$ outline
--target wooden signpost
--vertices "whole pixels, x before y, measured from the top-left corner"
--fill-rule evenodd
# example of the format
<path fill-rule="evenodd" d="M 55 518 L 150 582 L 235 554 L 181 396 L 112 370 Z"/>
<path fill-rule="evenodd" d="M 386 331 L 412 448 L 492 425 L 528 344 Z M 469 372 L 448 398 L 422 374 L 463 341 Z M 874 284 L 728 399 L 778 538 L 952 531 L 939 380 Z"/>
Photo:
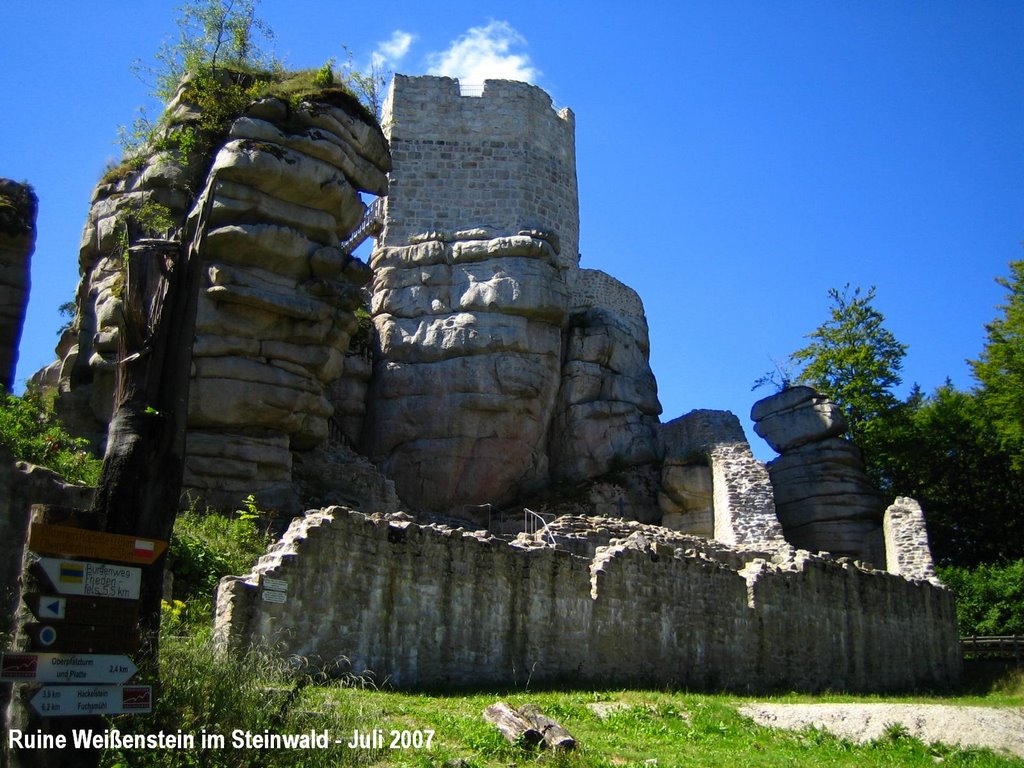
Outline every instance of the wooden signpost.
<path fill-rule="evenodd" d="M 166 550 L 167 542 L 139 537 L 106 533 L 37 522 L 31 525 L 29 537 L 29 548 L 37 553 L 114 561 L 120 563 L 150 565 Z"/>
<path fill-rule="evenodd" d="M 28 543 L 30 550 L 42 555 L 31 569 L 43 589 L 26 592 L 22 597 L 37 621 L 26 623 L 23 628 L 28 638 L 28 651 L 0 654 L 0 680 L 35 686 L 27 694 L 30 711 L 43 718 L 144 713 L 152 711 L 152 687 L 126 684 L 139 669 L 127 654 L 137 652 L 140 642 L 139 619 L 143 569 L 152 565 L 166 552 L 167 542 L 148 538 L 105 533 L 75 527 L 32 522 Z"/>

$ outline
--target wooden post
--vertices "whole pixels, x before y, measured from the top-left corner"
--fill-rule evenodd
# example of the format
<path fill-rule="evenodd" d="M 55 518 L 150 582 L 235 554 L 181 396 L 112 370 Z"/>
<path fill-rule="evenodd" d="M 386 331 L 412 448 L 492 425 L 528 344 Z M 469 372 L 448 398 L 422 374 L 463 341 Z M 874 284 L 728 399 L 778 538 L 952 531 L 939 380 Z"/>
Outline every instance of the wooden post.
<path fill-rule="evenodd" d="M 200 253 L 213 198 L 211 177 L 198 211 L 187 249 L 172 241 L 140 241 L 126 256 L 124 312 L 114 414 L 109 427 L 105 457 L 93 505 L 105 532 L 135 535 L 169 541 L 180 502 L 192 350 L 200 277 Z M 143 581 L 140 605 L 142 648 L 139 659 L 140 670 L 154 672 L 157 658 L 165 555 L 156 561 Z"/>

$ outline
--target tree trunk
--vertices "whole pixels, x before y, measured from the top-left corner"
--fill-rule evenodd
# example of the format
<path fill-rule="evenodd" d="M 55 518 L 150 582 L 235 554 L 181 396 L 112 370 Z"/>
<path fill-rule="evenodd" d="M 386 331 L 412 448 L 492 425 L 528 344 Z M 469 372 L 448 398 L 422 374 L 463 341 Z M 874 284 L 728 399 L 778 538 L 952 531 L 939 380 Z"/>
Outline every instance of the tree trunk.
<path fill-rule="evenodd" d="M 557 722 L 543 714 L 537 704 L 525 704 L 518 709 L 519 714 L 541 733 L 545 742 L 549 748 L 562 751 L 568 751 L 575 748 L 576 741 L 572 735 Z"/>
<path fill-rule="evenodd" d="M 493 724 L 509 742 L 514 744 L 535 745 L 543 741 L 543 735 L 513 708 L 508 703 L 498 702 L 487 707 L 484 711 L 483 716 L 485 720 Z"/>

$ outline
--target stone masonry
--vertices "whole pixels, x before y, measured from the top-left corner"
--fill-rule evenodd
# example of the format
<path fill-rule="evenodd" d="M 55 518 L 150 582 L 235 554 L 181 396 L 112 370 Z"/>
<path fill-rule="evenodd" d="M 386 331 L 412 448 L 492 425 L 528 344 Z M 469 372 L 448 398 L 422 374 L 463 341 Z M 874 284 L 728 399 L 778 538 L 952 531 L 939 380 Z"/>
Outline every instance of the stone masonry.
<path fill-rule="evenodd" d="M 732 547 L 642 524 L 581 517 L 511 542 L 459 528 L 418 524 L 404 514 L 369 516 L 334 506 L 296 519 L 287 533 L 247 577 L 225 577 L 218 592 L 216 632 L 225 648 L 261 642 L 339 673 L 351 672 L 399 687 L 442 685 L 516 685 L 570 681 L 577 685 L 656 685 L 753 692 L 773 689 L 879 691 L 948 684 L 960 674 L 960 656 L 952 595 L 942 587 L 800 551 Z"/>
<path fill-rule="evenodd" d="M 706 487 L 705 475 L 687 468 L 704 466 L 709 468 L 713 514 L 711 525 L 704 524 L 716 540 L 724 543 L 778 547 L 784 544 L 782 529 L 776 516 L 771 484 L 765 466 L 755 459 L 737 417 L 728 411 L 698 410 L 660 426 L 659 434 L 663 447 L 661 508 L 664 514 L 686 512 L 686 497 L 699 493 Z M 691 523 L 685 522 L 682 530 L 693 530 Z"/>
<path fill-rule="evenodd" d="M 385 106 L 382 122 L 390 142 L 393 161 L 383 243 L 397 246 L 412 242 L 415 235 L 450 232 L 472 227 L 509 235 L 525 230 L 558 233 L 560 263 L 566 268 L 578 264 L 578 208 L 575 161 L 575 118 L 570 109 L 554 110 L 549 96 L 541 88 L 516 81 L 487 80 L 481 96 L 462 96 L 457 79 L 396 75 Z"/>

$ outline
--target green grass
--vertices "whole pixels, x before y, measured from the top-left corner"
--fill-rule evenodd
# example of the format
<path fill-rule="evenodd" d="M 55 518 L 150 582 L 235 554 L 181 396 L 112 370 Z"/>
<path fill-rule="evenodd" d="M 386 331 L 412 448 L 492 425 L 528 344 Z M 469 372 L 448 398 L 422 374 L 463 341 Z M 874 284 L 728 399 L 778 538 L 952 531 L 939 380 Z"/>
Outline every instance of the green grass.
<path fill-rule="evenodd" d="M 109 751 L 104 757 L 103 766 L 239 766 L 449 766 L 456 768 L 551 766 L 570 768 L 602 768 L 609 766 L 887 766 L 1024 767 L 1024 763 L 983 750 L 925 744 L 895 727 L 875 742 L 858 745 L 817 730 L 793 732 L 762 727 L 736 713 L 746 701 L 829 702 L 908 702 L 1024 707 L 1024 674 L 1007 675 L 986 694 L 976 691 L 961 695 L 901 697 L 805 696 L 748 697 L 651 690 L 559 691 L 496 690 L 461 692 L 399 692 L 362 687 L 359 680 L 325 681 L 308 668 L 262 653 L 215 653 L 208 629 L 195 629 L 168 615 L 162 642 L 162 689 L 152 715 L 113 718 L 111 725 L 127 733 L 185 732 L 222 734 L 228 739 L 225 749 L 173 751 Z M 534 702 L 577 737 L 578 750 L 565 754 L 508 744 L 482 717 L 483 708 L 500 699 L 514 706 Z M 328 731 L 330 743 L 327 749 L 299 750 L 232 748 L 231 735 L 235 729 L 254 733 L 296 734 Z M 364 734 L 380 731 L 385 747 L 349 749 L 346 744 L 356 729 Z M 392 732 L 420 733 L 424 746 L 391 749 Z M 621 707 L 602 719 L 588 705 L 612 701 Z"/>
<path fill-rule="evenodd" d="M 359 727 L 364 730 L 435 730 L 431 750 L 381 750 L 372 757 L 377 764 L 408 766 L 442 765 L 460 760 L 470 766 L 546 765 L 587 767 L 652 765 L 669 766 L 933 766 L 940 761 L 947 766 L 1023 766 L 1024 762 L 1003 758 L 985 750 L 961 750 L 938 745 L 927 745 L 894 731 L 885 738 L 866 745 L 856 745 L 817 730 L 800 733 L 762 728 L 735 711 L 746 699 L 725 695 L 710 695 L 639 690 L 588 692 L 499 692 L 433 695 L 344 689 L 319 692 L 322 699 L 359 712 Z M 515 706 L 533 701 L 570 731 L 581 745 L 575 754 L 561 755 L 509 745 L 481 716 L 484 707 L 500 699 Z M 602 720 L 587 705 L 599 701 L 621 702 L 627 706 Z M 960 703 L 960 698 L 918 697 L 919 702 Z M 840 697 L 791 697 L 795 700 L 836 700 Z M 1018 707 L 1024 700 L 1018 693 L 1014 701 Z M 841 697 L 860 701 L 881 699 Z"/>

